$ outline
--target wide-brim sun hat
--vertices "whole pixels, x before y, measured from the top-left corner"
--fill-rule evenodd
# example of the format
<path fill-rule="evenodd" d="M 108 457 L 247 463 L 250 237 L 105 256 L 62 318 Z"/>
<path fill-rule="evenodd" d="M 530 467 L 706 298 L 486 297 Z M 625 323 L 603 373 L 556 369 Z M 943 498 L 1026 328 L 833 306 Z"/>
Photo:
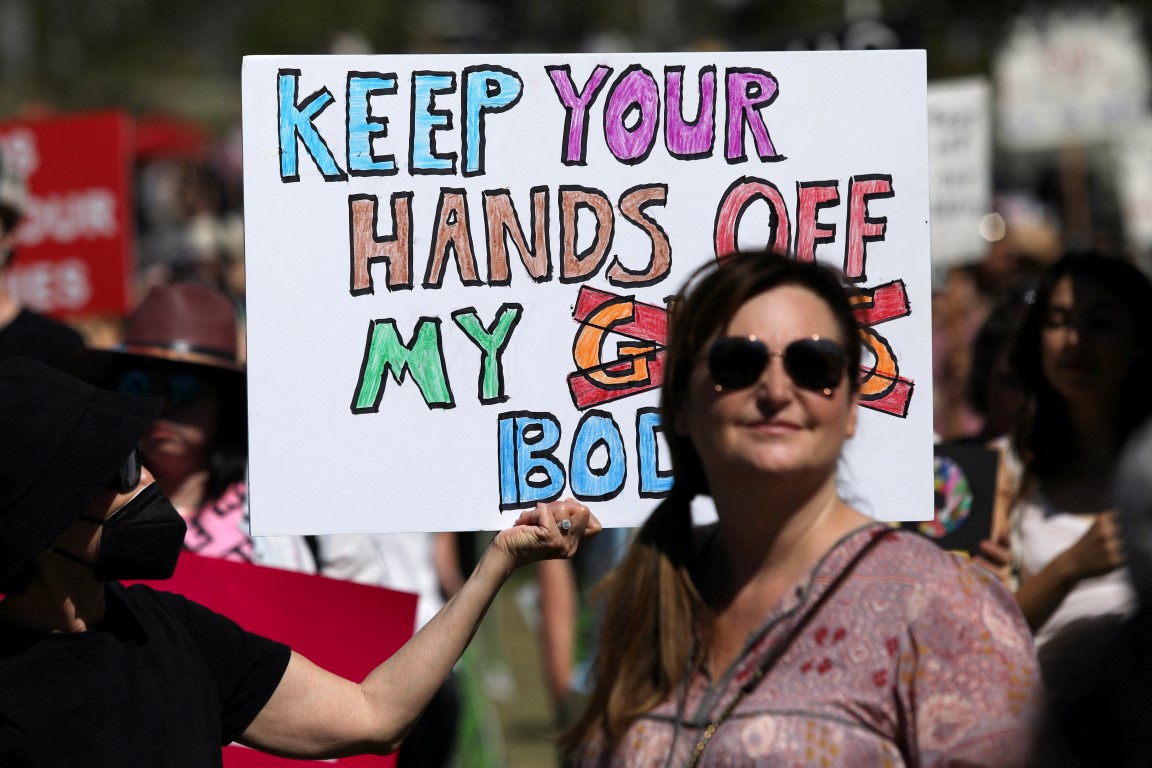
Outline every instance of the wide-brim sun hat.
<path fill-rule="evenodd" d="M 102 390 L 39 362 L 21 357 L 0 363 L 0 585 L 6 581 L 56 539 L 110 481 L 160 410 L 161 400 Z"/>
<path fill-rule="evenodd" d="M 87 349 L 77 355 L 72 371 L 86 380 L 104 386 L 115 386 L 118 372 L 133 365 L 157 361 L 193 367 L 223 383 L 226 396 L 245 396 L 245 374 L 239 351 L 236 308 L 232 299 L 220 292 L 203 286 L 187 283 L 154 286 L 128 319 L 123 342 L 109 349 Z"/>

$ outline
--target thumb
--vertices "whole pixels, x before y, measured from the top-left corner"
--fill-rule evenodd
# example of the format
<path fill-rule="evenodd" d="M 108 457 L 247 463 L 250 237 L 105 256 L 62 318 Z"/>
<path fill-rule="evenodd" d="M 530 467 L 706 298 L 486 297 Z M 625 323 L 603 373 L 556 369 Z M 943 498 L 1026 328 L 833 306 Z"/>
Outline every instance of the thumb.
<path fill-rule="evenodd" d="M 584 534 L 584 538 L 589 538 L 598 534 L 604 529 L 602 525 L 596 516 L 590 513 Z"/>

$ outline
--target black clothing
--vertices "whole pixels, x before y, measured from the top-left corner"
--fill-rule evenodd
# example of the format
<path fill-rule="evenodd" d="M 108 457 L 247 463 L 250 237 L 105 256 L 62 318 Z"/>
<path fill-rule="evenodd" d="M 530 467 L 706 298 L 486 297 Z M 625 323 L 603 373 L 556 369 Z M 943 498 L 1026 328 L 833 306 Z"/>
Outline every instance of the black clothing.
<path fill-rule="evenodd" d="M 20 313 L 5 327 L 0 327 L 0 361 L 18 357 L 26 357 L 40 361 L 60 370 L 65 370 L 73 354 L 84 346 L 83 338 L 71 327 L 26 309 L 21 309 Z"/>
<path fill-rule="evenodd" d="M 1087 669 L 1078 687 L 1065 691 L 1063 696 L 1049 699 L 1045 720 L 1037 738 L 1032 764 L 1036 768 L 1131 768 L 1152 766 L 1149 730 L 1152 718 L 1152 607 L 1145 605 L 1134 615 L 1123 622 L 1092 654 L 1077 657 Z"/>
<path fill-rule="evenodd" d="M 222 766 L 221 747 L 237 738 L 267 703 L 287 668 L 291 652 L 286 646 L 244 631 L 232 621 L 178 595 L 155 591 L 146 586 L 107 584 L 105 616 L 93 629 L 77 633 L 47 633 L 0 621 L 0 765 L 10 768 L 33 766 L 123 767 Z"/>

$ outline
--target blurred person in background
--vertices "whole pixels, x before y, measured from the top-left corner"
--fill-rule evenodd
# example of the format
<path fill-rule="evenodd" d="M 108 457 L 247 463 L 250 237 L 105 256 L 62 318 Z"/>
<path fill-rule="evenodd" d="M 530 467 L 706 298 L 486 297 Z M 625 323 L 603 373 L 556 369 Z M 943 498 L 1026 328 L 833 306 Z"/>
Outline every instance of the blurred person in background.
<path fill-rule="evenodd" d="M 16 357 L 26 357 L 39 360 L 60 369 L 65 368 L 74 354 L 83 348 L 84 340 L 80 334 L 70 327 L 23 307 L 13 293 L 9 282 L 15 257 L 19 225 L 24 216 L 27 204 L 27 190 L 26 181 L 10 153 L 0 147 L 0 360 Z"/>
<path fill-rule="evenodd" d="M 246 471 L 248 454 L 246 377 L 239 355 L 235 306 L 231 299 L 217 291 L 191 283 L 154 286 L 128 319 L 123 343 L 109 350 L 86 350 L 76 361 L 75 371 L 94 384 L 128 394 L 164 398 L 161 410 L 141 439 L 141 456 L 161 489 L 188 523 L 185 547 L 196 554 L 287 568 L 313 574 L 317 564 L 304 537 L 295 536 L 251 538 L 248 532 Z"/>
<path fill-rule="evenodd" d="M 1025 397 L 1009 359 L 1012 343 L 1027 305 L 1025 299 L 1033 294 L 1024 289 L 1015 289 L 1008 292 L 994 306 L 978 332 L 973 343 L 966 392 L 969 407 L 981 418 L 981 428 L 975 433 L 962 438 L 961 442 L 987 445 L 1010 434 L 1021 417 L 1025 404 Z"/>
<path fill-rule="evenodd" d="M 825 266 L 765 253 L 736 254 L 698 272 L 672 303 L 661 408 L 675 478 L 673 490 L 644 523 L 609 583 L 590 704 L 562 742 L 587 767 L 777 765 L 1022 766 L 1030 749 L 1039 677 L 1030 635 L 1011 593 L 984 570 L 914 534 L 866 517 L 840 497 L 836 475 L 845 442 L 856 434 L 861 347 L 859 328 L 842 275 Z M 690 502 L 698 494 L 711 494 L 719 522 L 694 529 Z"/>
<path fill-rule="evenodd" d="M 983 560 L 1002 570 L 1009 567 L 1019 603 L 1034 635 L 1049 696 L 1057 699 L 1080 686 L 1079 678 L 1092 667 L 1085 661 L 1099 657 L 1117 625 L 1134 611 L 1136 603 L 1124 559 L 1112 488 L 1118 457 L 1128 437 L 1152 412 L 1152 400 L 1147 393 L 1152 367 L 1152 284 L 1138 268 L 1116 257 L 1091 252 L 1065 256 L 1047 270 L 1039 282 L 1012 349 L 1011 361 L 1028 401 L 1005 457 L 1011 479 L 1010 542 L 983 542 Z"/>
<path fill-rule="evenodd" d="M 1080 684 L 1049 704 L 1045 722 L 1037 740 L 1033 764 L 1037 768 L 1085 768 L 1152 765 L 1147 728 L 1152 721 L 1152 591 L 1152 471 L 1152 421 L 1148 421 L 1130 439 L 1118 462 L 1114 492 L 1126 558 L 1139 607 L 1135 614 L 1121 623 L 1101 654 L 1077 661 L 1090 668 Z"/>
<path fill-rule="evenodd" d="M 167 158 L 146 163 L 139 172 L 140 269 L 144 288 L 173 283 L 192 283 L 206 286 L 223 292 L 233 299 L 242 313 L 244 297 L 242 217 L 234 201 L 229 201 L 221 173 L 211 164 L 188 158 Z"/>
<path fill-rule="evenodd" d="M 959 444 L 982 446 L 1000 453 L 994 491 L 992 520 L 987 541 L 978 545 L 977 562 L 993 571 L 1006 583 L 1011 583 L 1009 564 L 999 562 L 1010 545 L 1009 512 L 1014 501 L 1016 479 L 1003 455 L 1009 448 L 1009 436 L 1022 416 L 1026 402 L 1025 394 L 1010 361 L 1011 348 L 1029 299 L 1034 297 L 1033 289 L 1020 287 L 1009 291 L 995 304 L 973 342 L 966 394 L 970 409 L 982 419 L 979 431 L 954 441 Z"/>

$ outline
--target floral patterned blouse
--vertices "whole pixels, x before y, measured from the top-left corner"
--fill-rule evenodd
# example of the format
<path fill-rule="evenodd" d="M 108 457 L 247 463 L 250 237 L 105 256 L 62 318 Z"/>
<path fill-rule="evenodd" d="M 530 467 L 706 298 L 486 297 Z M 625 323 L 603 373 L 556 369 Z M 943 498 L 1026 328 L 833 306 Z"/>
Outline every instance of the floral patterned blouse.
<path fill-rule="evenodd" d="M 699 758 L 698 768 L 799 766 L 1017 766 L 1026 763 L 1040 704 L 1040 684 L 1032 639 L 1014 598 L 994 577 L 960 556 L 947 552 L 912 532 L 891 532 L 864 557 L 763 678 L 719 726 Z M 733 665 L 714 681 L 704 672 L 682 682 L 678 691 L 631 726 L 613 751 L 598 743 L 587 744 L 580 758 L 580 766 L 603 768 L 686 767 L 706 728 L 860 550 L 887 527 L 875 523 L 846 535 L 817 564 L 808 578 L 774 608 Z"/>

